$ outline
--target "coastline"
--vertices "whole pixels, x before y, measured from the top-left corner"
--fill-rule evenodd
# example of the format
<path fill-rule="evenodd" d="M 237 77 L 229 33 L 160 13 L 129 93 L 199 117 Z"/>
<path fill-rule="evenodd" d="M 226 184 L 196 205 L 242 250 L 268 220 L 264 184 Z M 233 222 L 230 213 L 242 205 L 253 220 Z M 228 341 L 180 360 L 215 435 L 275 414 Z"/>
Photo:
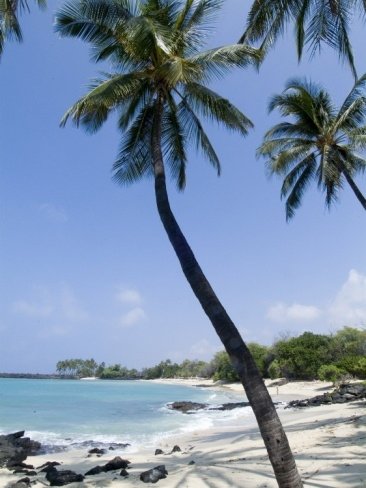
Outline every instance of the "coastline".
<path fill-rule="evenodd" d="M 205 430 L 191 432 L 161 440 L 155 447 L 169 453 L 155 456 L 153 448 L 141 448 L 137 452 L 133 450 L 108 452 L 101 457 L 87 457 L 87 449 L 72 450 L 64 452 L 28 457 L 26 463 L 37 467 L 47 461 L 57 461 L 63 463 L 58 469 L 71 469 L 78 473 L 84 473 L 97 465 L 101 465 L 118 455 L 131 461 L 128 478 L 119 477 L 119 471 L 86 477 L 83 483 L 73 483 L 70 487 L 94 487 L 123 485 L 127 487 L 143 486 L 139 478 L 140 473 L 163 463 L 169 473 L 167 478 L 159 481 L 159 485 L 171 488 L 183 487 L 192 488 L 226 487 L 271 488 L 277 487 L 268 458 L 253 415 L 244 419 L 239 418 L 231 425 L 226 424 Z M 366 463 L 364 452 L 366 441 L 366 428 L 365 401 L 356 401 L 351 403 L 329 405 L 293 410 L 278 409 L 305 485 L 333 488 L 351 487 L 356 488 L 366 488 Z M 282 401 L 288 397 L 307 398 L 330 389 L 331 384 L 318 381 L 288 383 L 278 387 L 269 387 L 269 392 L 275 401 Z M 170 384 L 205 385 L 211 388 L 228 388 L 239 395 L 243 391 L 240 384 L 215 384 L 208 380 L 147 380 Z M 20 479 L 20 475 L 14 475 L 6 469 L 0 469 L 0 488 Z M 171 454 L 172 449 L 177 443 L 183 451 Z M 38 482 L 35 487 L 45 485 Z"/>

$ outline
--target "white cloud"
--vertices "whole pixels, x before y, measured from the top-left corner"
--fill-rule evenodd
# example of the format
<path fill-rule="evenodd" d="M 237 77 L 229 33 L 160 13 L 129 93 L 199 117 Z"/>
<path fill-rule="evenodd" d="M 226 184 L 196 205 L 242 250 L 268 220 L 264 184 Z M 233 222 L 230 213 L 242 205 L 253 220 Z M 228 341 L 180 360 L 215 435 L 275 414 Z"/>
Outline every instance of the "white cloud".
<path fill-rule="evenodd" d="M 347 325 L 354 326 L 366 324 L 366 275 L 363 275 L 357 271 L 352 269 L 349 273 L 348 277 L 328 309 L 329 322 L 333 325 Z"/>
<path fill-rule="evenodd" d="M 44 203 L 39 206 L 39 208 L 40 212 L 49 220 L 56 223 L 64 223 L 68 221 L 68 217 L 64 209 L 51 203 Z"/>
<path fill-rule="evenodd" d="M 23 300 L 19 300 L 13 303 L 13 311 L 17 314 L 32 318 L 43 318 L 50 317 L 53 311 L 53 307 L 49 304 L 44 304 L 33 302 Z"/>
<path fill-rule="evenodd" d="M 123 315 L 120 320 L 120 325 L 123 327 L 128 327 L 133 326 L 141 322 L 146 319 L 146 315 L 144 311 L 141 307 L 135 307 Z"/>
<path fill-rule="evenodd" d="M 142 298 L 139 292 L 135 289 L 130 288 L 130 289 L 126 288 L 124 289 L 123 289 L 118 292 L 116 297 L 118 301 L 123 303 L 125 304 L 138 305 L 142 303 Z"/>
<path fill-rule="evenodd" d="M 322 315 L 322 311 L 317 307 L 310 305 L 303 305 L 296 303 L 289 305 L 285 304 L 279 301 L 278 303 L 270 307 L 266 315 L 271 321 L 282 323 L 294 321 L 299 322 L 307 322 L 312 321 L 318 318 Z"/>
<path fill-rule="evenodd" d="M 288 322 L 308 322 L 313 321 L 321 317 L 329 324 L 333 326 L 361 326 L 366 324 L 366 276 L 353 269 L 350 271 L 346 281 L 341 287 L 334 299 L 330 300 L 330 305 L 319 308 L 312 305 L 304 305 L 296 303 L 289 305 L 283 302 L 279 302 L 270 307 L 265 316 L 273 322 L 283 323 Z"/>

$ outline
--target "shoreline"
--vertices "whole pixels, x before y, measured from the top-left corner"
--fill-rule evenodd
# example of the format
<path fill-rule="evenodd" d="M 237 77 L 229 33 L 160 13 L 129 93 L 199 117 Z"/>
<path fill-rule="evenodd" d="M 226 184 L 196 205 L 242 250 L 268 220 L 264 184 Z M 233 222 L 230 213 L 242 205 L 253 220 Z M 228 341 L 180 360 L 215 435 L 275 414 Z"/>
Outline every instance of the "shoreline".
<path fill-rule="evenodd" d="M 47 461 L 57 461 L 63 463 L 58 469 L 69 469 L 82 474 L 95 466 L 104 464 L 118 455 L 131 461 L 128 478 L 119 477 L 119 471 L 86 477 L 83 483 L 72 483 L 70 488 L 107 486 L 112 488 L 120 486 L 121 481 L 125 487 L 144 486 L 139 478 L 140 473 L 164 463 L 169 474 L 166 478 L 158 482 L 162 487 L 171 488 L 183 487 L 192 488 L 226 487 L 273 488 L 277 485 L 252 411 L 248 416 L 238 418 L 231 425 L 225 424 L 202 430 L 189 432 L 160 440 L 154 447 L 170 454 L 154 455 L 155 449 L 143 447 L 138 450 L 110 451 L 99 457 L 87 457 L 88 448 L 28 457 L 25 462 L 37 467 Z M 278 409 L 305 485 L 332 488 L 366 488 L 366 460 L 364 454 L 366 443 L 366 401 L 355 401 L 347 404 L 326 405 L 301 409 Z M 290 395 L 300 399 L 323 393 L 329 388 L 330 383 L 317 381 L 288 383 L 278 387 L 268 387 L 271 397 L 282 399 Z M 241 384 L 215 384 L 206 380 L 146 380 L 150 381 L 193 386 L 204 384 L 213 389 L 228 388 L 239 396 L 243 390 Z M 14 475 L 6 469 L 0 469 L 0 488 L 20 479 L 22 475 Z M 171 454 L 172 447 L 177 444 L 182 451 Z M 40 487 L 45 485 L 38 481 L 33 487 Z"/>

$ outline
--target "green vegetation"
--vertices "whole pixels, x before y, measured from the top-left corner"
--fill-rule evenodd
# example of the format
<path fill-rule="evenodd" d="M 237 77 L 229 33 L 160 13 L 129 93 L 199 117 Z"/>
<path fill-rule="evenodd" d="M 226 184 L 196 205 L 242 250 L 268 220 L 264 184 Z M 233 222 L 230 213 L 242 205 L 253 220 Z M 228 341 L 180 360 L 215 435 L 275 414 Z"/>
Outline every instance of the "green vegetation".
<path fill-rule="evenodd" d="M 63 376 L 82 377 L 90 377 L 100 375 L 102 370 L 104 367 L 104 363 L 99 364 L 93 359 L 70 359 L 66 360 L 62 360 L 57 362 L 56 367 L 56 372 Z"/>
<path fill-rule="evenodd" d="M 331 335 L 323 335 L 306 332 L 299 336 L 280 340 L 275 343 L 270 347 L 261 345 L 257 343 L 249 343 L 248 346 L 263 377 L 272 379 L 283 377 L 294 380 L 309 380 L 316 379 L 335 382 L 347 377 L 366 379 L 366 330 L 346 327 Z M 96 376 L 102 379 L 147 379 L 170 378 L 189 378 L 194 377 L 209 378 L 231 382 L 240 380 L 231 363 L 228 355 L 225 351 L 217 352 L 210 362 L 185 359 L 181 364 L 174 363 L 169 359 L 162 361 L 158 364 L 141 370 L 129 369 L 119 364 L 108 366 L 103 363 L 97 364 L 94 359 L 74 359 L 59 361 L 56 366 L 57 371 L 60 375 L 76 377 Z"/>
<path fill-rule="evenodd" d="M 345 370 L 344 370 L 340 368 L 335 365 L 329 364 L 331 365 L 322 365 L 319 369 L 317 375 L 318 373 L 318 378 L 323 381 L 331 381 L 335 383 L 340 380 L 345 374 Z"/>

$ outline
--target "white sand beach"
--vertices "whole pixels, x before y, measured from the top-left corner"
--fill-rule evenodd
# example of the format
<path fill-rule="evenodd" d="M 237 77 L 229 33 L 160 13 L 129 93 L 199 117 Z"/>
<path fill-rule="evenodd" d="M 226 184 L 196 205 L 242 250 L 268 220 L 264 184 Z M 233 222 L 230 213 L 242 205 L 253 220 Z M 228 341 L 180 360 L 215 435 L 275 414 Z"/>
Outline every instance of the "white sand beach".
<path fill-rule="evenodd" d="M 78 450 L 32 457 L 28 457 L 26 462 L 37 467 L 47 461 L 57 461 L 63 463 L 58 469 L 69 469 L 82 474 L 98 464 L 102 465 L 117 455 L 131 461 L 128 478 L 121 478 L 118 471 L 86 477 L 84 483 L 73 483 L 69 487 L 127 487 L 144 486 L 139 477 L 140 473 L 155 466 L 164 464 L 169 474 L 166 479 L 160 480 L 156 486 L 175 488 L 222 488 L 226 487 L 241 488 L 271 488 L 277 486 L 263 443 L 253 416 L 251 420 L 238 418 L 236 425 L 225 426 L 204 431 L 190 433 L 183 436 L 166 439 L 156 446 L 167 453 L 155 456 L 154 449 L 141 449 L 136 452 L 111 451 L 99 458 L 95 456 L 87 457 L 87 450 Z M 305 486 L 317 488 L 366 488 L 366 401 L 356 401 L 345 404 L 327 405 L 294 410 L 279 409 L 279 413 L 284 425 Z M 321 382 L 294 382 L 278 387 L 270 387 L 269 390 L 275 401 L 289 398 L 306 398 L 326 392 L 332 385 Z M 0 488 L 19 479 L 19 475 L 14 475 L 3 468 L 0 472 Z M 166 382 L 184 382 L 191 385 L 199 383 L 208 384 L 208 380 L 162 380 Z M 235 391 L 241 391 L 241 385 L 234 385 L 219 386 L 229 388 Z M 175 444 L 179 445 L 183 451 L 169 454 Z M 42 479 L 32 486 L 39 487 L 46 485 Z"/>

